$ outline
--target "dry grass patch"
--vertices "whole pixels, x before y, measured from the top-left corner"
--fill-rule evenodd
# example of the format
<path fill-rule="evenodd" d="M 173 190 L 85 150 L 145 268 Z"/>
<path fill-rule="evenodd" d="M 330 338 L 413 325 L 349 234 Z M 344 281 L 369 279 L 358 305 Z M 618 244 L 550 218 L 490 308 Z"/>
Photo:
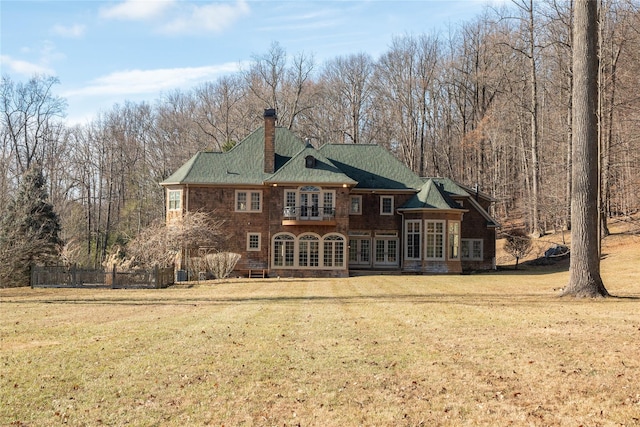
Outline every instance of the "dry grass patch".
<path fill-rule="evenodd" d="M 334 425 L 640 425 L 640 284 L 637 280 L 640 251 L 638 245 L 619 245 L 603 260 L 603 273 L 609 292 L 626 298 L 586 301 L 557 298 L 553 289 L 563 285 L 569 275 L 561 268 L 462 276 L 380 276 L 330 280 L 248 280 L 153 291 L 144 290 L 0 289 L 0 425 L 137 425 L 141 426 L 224 425 Z"/>

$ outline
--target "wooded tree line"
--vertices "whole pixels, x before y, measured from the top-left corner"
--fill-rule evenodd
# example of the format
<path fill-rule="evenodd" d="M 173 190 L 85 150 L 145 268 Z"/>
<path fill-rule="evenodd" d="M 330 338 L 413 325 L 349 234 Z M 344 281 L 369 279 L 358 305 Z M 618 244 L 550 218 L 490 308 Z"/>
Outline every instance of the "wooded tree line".
<path fill-rule="evenodd" d="M 227 150 L 261 124 L 264 108 L 276 108 L 279 123 L 318 146 L 324 143 L 373 143 L 385 146 L 414 171 L 423 176 L 446 176 L 487 193 L 496 199 L 494 215 L 501 223 L 522 222 L 533 232 L 570 227 L 572 64 L 572 4 L 555 0 L 514 0 L 507 8 L 486 10 L 483 14 L 446 32 L 396 36 L 378 59 L 362 52 L 336 57 L 319 65 L 309 53 L 290 54 L 275 41 L 267 52 L 255 55 L 245 69 L 185 91 L 168 92 L 158 101 L 115 105 L 86 124 L 70 127 L 63 123 L 66 101 L 55 94 L 56 77 L 36 76 L 24 83 L 1 78 L 0 211 L 14 198 L 22 178 L 33 164 L 43 168 L 50 200 L 60 218 L 67 257 L 84 265 L 100 265 L 112 244 L 127 241 L 164 214 L 163 192 L 158 184 L 198 150 Z M 640 99 L 640 3 L 636 0 L 600 0 L 598 129 L 603 233 L 609 217 L 635 214 L 640 207 Z"/>

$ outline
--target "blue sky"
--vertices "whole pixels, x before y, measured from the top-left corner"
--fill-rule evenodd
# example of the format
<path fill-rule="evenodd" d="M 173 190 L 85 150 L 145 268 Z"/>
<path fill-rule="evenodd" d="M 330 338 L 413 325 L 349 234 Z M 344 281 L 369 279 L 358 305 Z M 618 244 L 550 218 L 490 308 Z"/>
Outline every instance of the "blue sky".
<path fill-rule="evenodd" d="M 71 124 L 88 122 L 100 111 L 107 111 L 116 103 L 122 104 L 125 100 L 154 102 L 173 89 L 187 90 L 201 83 L 238 70 L 255 56 L 265 54 L 273 42 L 278 42 L 289 56 L 302 52 L 313 55 L 318 64 L 340 55 L 365 52 L 376 58 L 388 48 L 394 36 L 448 31 L 449 26 L 455 27 L 481 13 L 486 0 L 441 1 L 437 0 L 326 0 L 322 1 L 242 0 L 211 1 L 157 0 L 95 1 L 1 0 L 0 5 L 0 72 L 16 81 L 25 81 L 35 73 L 58 76 L 60 82 L 53 91 L 68 100 L 67 121 Z"/>

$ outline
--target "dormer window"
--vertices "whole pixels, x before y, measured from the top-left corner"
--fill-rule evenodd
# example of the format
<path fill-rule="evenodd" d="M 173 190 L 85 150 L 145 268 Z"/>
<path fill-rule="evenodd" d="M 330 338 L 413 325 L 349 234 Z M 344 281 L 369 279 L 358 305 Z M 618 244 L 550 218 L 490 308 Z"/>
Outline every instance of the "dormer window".
<path fill-rule="evenodd" d="M 305 157 L 305 167 L 308 168 L 314 168 L 316 164 L 316 160 L 313 156 L 309 155 Z"/>

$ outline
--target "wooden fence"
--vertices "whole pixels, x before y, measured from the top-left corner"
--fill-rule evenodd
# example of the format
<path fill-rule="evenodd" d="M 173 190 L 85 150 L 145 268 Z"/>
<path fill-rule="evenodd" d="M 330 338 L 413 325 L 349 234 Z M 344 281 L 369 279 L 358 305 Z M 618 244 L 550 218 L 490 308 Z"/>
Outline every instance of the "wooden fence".
<path fill-rule="evenodd" d="M 118 271 L 115 267 L 109 272 L 99 269 L 86 269 L 75 266 L 34 266 L 31 270 L 31 288 L 38 288 L 54 287 L 61 288 L 104 288 L 121 289 L 125 288 L 146 289 L 154 289 L 165 288 L 174 283 L 174 267 L 162 268 L 155 268 L 151 270 L 137 269 L 139 270 Z"/>

